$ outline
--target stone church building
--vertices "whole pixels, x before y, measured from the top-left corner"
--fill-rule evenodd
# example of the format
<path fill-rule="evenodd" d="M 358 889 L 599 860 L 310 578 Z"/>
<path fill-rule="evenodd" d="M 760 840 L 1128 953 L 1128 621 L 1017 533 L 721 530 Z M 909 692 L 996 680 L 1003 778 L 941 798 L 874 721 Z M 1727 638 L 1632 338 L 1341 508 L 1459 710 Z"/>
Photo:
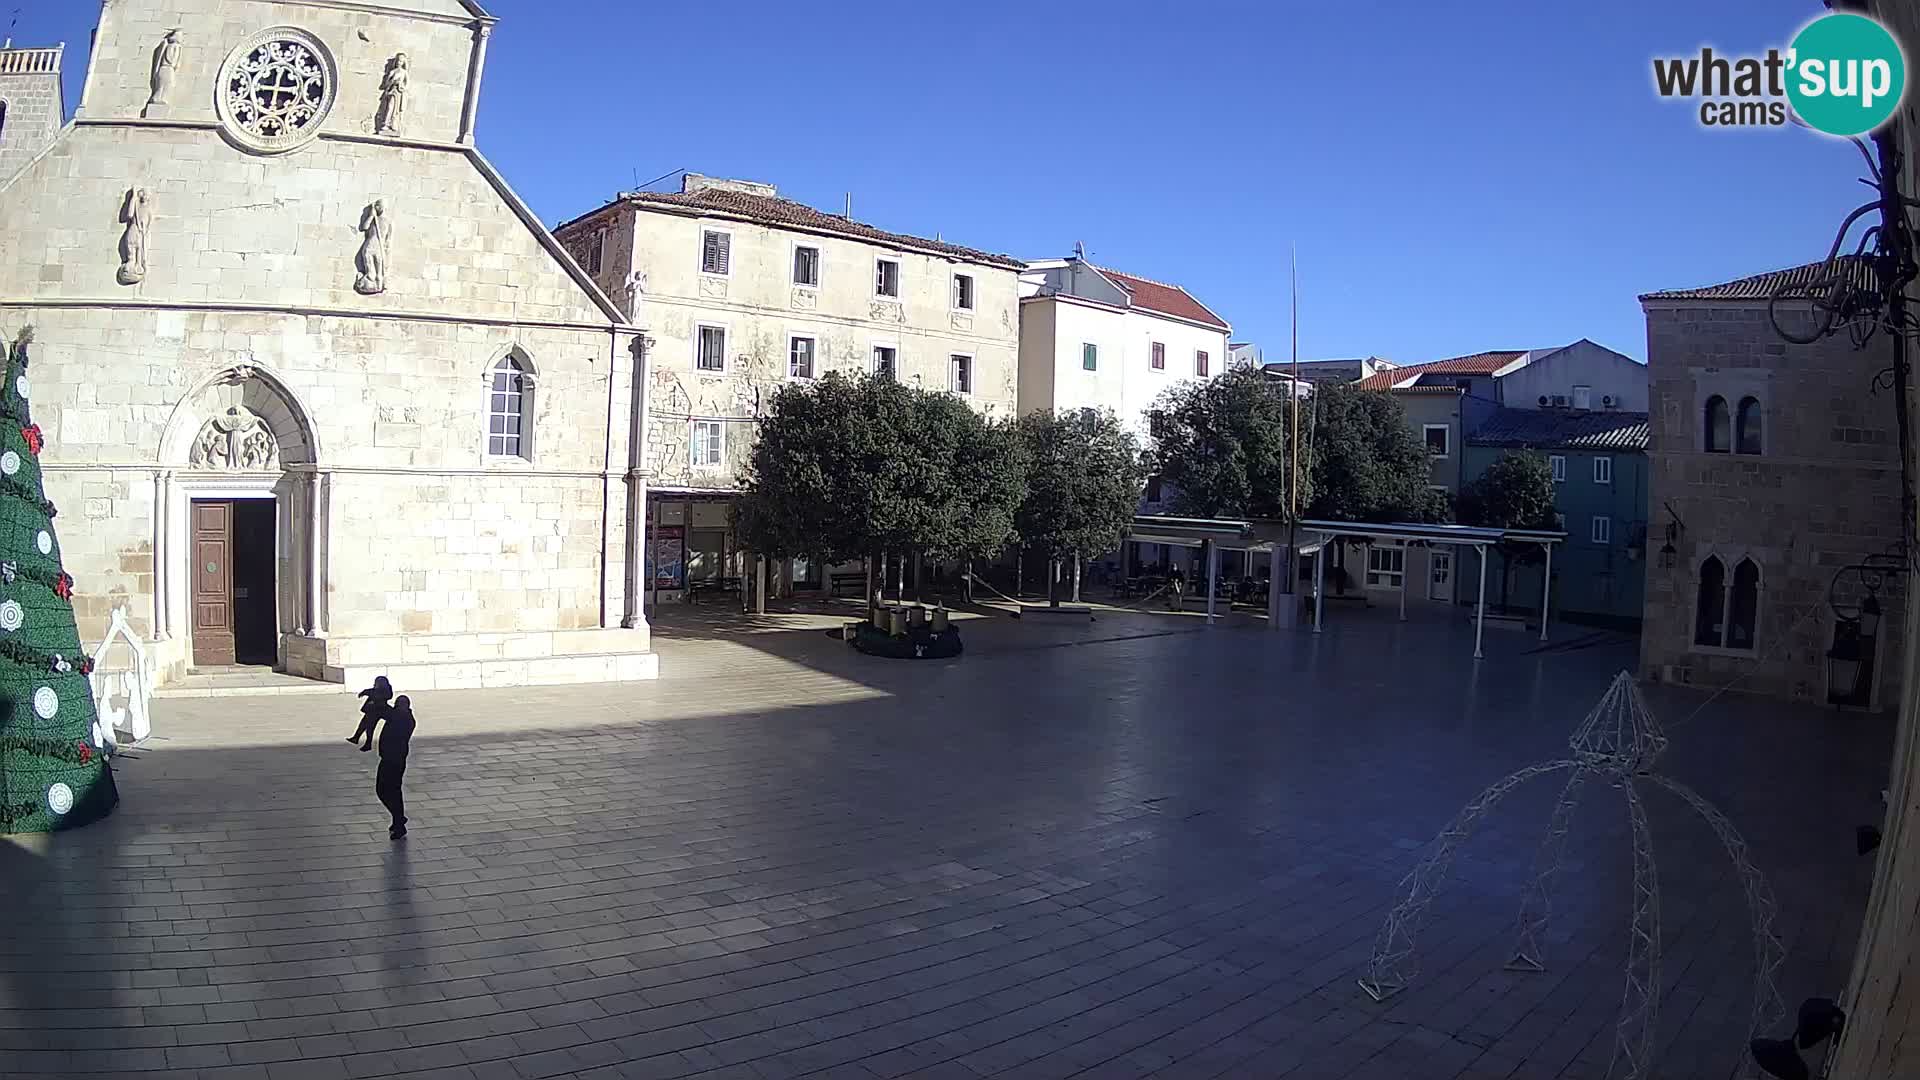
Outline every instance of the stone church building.
<path fill-rule="evenodd" d="M 474 147 L 475 116 L 492 18 L 469 0 L 106 0 L 75 117 L 0 187 L 0 334 L 33 326 L 33 409 L 47 437 L 46 470 L 83 639 L 99 640 L 116 605 L 150 641 L 163 684 L 192 669 L 253 662 L 356 687 L 383 672 L 403 689 L 644 678 L 657 672 L 637 588 L 646 484 L 628 449 L 642 410 L 640 331 L 563 250 Z"/>

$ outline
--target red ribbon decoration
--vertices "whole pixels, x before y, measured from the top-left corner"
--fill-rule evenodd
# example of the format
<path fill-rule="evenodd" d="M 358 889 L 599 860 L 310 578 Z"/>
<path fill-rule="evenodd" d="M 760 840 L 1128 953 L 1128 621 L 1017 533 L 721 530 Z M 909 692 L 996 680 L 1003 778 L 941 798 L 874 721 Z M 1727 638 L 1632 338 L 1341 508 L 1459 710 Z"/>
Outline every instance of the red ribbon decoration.
<path fill-rule="evenodd" d="M 20 430 L 31 453 L 38 457 L 43 445 L 43 434 L 38 424 L 30 424 Z"/>

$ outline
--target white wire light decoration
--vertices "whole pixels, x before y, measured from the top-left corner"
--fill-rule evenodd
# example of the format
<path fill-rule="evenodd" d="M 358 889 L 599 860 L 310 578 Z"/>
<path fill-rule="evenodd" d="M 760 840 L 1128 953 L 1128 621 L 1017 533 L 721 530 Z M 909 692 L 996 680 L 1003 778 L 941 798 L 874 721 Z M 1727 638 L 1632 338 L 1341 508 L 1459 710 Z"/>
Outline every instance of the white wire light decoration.
<path fill-rule="evenodd" d="M 1608 1077 L 1649 1080 L 1660 989 L 1661 933 L 1658 873 L 1640 784 L 1666 789 L 1699 814 L 1719 838 L 1744 889 L 1753 941 L 1755 977 L 1749 1036 L 1774 1027 L 1787 1015 L 1775 982 L 1785 951 L 1774 930 L 1775 902 L 1765 878 L 1749 859 L 1745 841 L 1727 818 L 1694 790 L 1651 769 L 1669 741 L 1646 707 L 1630 674 L 1622 671 L 1570 739 L 1571 757 L 1527 766 L 1494 783 L 1465 806 L 1439 834 L 1427 856 L 1401 881 L 1402 899 L 1388 914 L 1359 985 L 1377 1003 L 1406 988 L 1419 973 L 1415 941 L 1458 848 L 1505 795 L 1534 777 L 1570 772 L 1555 806 L 1521 899 L 1511 971 L 1545 971 L 1547 959 L 1543 945 L 1550 920 L 1552 885 L 1559 872 L 1573 812 L 1588 779 L 1597 779 L 1623 792 L 1631 830 L 1634 870 L 1628 958 Z M 1737 1048 L 1738 1069 L 1748 1067 L 1744 1046 Z"/>

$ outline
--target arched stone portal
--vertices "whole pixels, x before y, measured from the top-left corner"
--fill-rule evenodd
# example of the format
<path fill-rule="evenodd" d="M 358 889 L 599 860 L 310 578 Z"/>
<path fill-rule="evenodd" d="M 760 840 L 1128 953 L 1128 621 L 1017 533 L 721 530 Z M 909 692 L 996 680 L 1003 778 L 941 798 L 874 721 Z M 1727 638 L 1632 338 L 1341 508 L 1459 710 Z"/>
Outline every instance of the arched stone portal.
<path fill-rule="evenodd" d="M 308 412 L 281 378 L 258 366 L 235 364 L 203 378 L 184 395 L 168 422 L 159 447 L 155 505 L 155 636 L 170 669 L 265 663 L 284 670 L 300 670 L 301 645 L 323 633 L 324 479 L 318 468 L 319 446 Z"/>

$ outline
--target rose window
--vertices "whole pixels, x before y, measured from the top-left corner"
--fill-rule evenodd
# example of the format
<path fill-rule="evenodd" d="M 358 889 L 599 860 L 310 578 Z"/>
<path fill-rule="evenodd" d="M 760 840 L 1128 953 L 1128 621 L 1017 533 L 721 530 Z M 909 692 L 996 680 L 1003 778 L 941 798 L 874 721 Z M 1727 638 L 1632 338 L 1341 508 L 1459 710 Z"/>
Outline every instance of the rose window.
<path fill-rule="evenodd" d="M 332 59 L 320 42 L 305 32 L 289 28 L 278 28 L 256 35 L 231 53 L 222 70 L 218 100 L 220 114 L 230 135 L 257 150 L 276 151 L 293 148 L 316 135 L 333 102 L 337 84 Z"/>

